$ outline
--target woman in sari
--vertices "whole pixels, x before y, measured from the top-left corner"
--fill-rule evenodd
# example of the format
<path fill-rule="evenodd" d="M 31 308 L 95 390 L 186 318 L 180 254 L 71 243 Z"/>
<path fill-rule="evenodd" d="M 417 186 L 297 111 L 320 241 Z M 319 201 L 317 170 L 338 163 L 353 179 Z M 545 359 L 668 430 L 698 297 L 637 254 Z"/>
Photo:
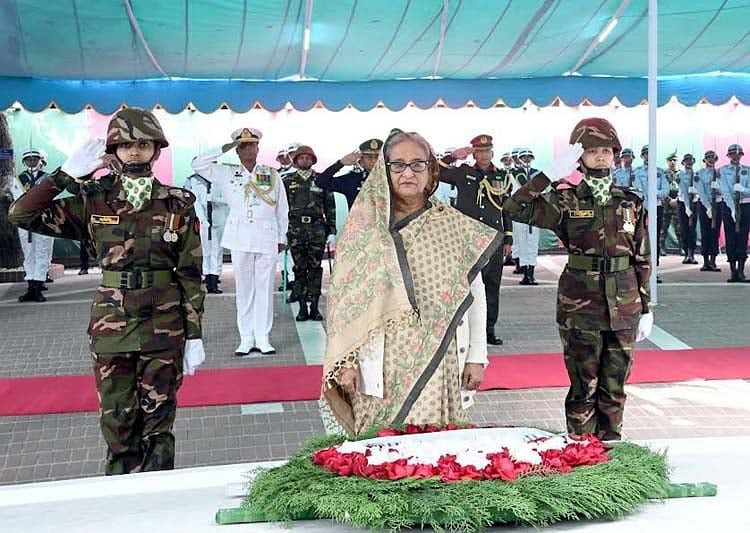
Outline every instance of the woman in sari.
<path fill-rule="evenodd" d="M 322 409 L 326 426 L 358 435 L 370 428 L 407 424 L 445 424 L 469 421 L 466 410 L 473 402 L 473 395 L 481 383 L 487 360 L 485 329 L 486 305 L 481 277 L 477 275 L 503 240 L 495 230 L 430 197 L 438 186 L 438 165 L 430 145 L 419 134 L 393 130 L 383 146 L 383 155 L 365 183 L 352 208 L 337 247 L 337 255 L 328 296 L 327 343 L 324 365 Z"/>

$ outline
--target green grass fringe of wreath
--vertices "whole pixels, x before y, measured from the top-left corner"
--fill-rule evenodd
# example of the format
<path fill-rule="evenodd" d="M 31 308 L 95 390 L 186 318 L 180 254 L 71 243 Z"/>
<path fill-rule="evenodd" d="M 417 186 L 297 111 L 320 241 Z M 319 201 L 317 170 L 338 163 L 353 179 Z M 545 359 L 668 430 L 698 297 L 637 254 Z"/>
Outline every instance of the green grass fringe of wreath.
<path fill-rule="evenodd" d="M 668 483 L 668 466 L 665 453 L 657 453 L 643 447 L 623 442 L 610 451 L 611 461 L 594 466 L 578 467 L 568 474 L 548 476 L 529 476 L 512 482 L 496 481 L 470 481 L 445 484 L 435 480 L 409 479 L 394 481 L 371 480 L 366 478 L 337 476 L 313 464 L 311 454 L 318 449 L 338 444 L 346 440 L 340 435 L 313 438 L 283 466 L 260 471 L 242 505 L 270 522 L 284 522 L 312 518 L 329 519 L 363 528 L 382 528 L 394 530 L 428 525 L 438 531 L 480 531 L 494 524 L 519 523 L 538 527 L 562 520 L 593 519 L 615 519 L 633 511 L 646 500 L 665 497 Z M 371 438 L 377 431 L 372 431 L 361 438 Z"/>

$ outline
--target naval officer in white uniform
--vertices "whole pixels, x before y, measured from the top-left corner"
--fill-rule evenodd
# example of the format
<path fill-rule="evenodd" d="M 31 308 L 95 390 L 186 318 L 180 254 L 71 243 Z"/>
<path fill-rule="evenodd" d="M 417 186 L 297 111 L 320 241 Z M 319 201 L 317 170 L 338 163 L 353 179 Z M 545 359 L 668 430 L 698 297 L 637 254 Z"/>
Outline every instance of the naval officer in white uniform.
<path fill-rule="evenodd" d="M 286 235 L 288 227 L 288 204 L 284 186 L 276 170 L 268 166 L 256 164 L 257 155 L 262 132 L 252 128 L 241 128 L 234 131 L 231 136 L 232 141 L 220 147 L 197 156 L 192 163 L 193 170 L 220 188 L 223 196 L 229 207 L 229 213 L 221 244 L 230 250 L 235 273 L 236 287 L 237 321 L 241 341 L 235 353 L 240 356 L 249 354 L 255 347 L 263 354 L 276 353 L 269 339 L 273 318 L 273 286 L 278 254 L 286 248 Z M 242 165 L 222 165 L 214 162 L 218 157 L 234 148 Z"/>

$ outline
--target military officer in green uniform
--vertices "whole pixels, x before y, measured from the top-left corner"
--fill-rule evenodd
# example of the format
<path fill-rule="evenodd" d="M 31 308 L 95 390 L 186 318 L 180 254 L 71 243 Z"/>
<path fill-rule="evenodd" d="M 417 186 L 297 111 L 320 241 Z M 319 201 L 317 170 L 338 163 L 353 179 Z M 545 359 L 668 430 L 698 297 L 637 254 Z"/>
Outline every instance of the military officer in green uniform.
<path fill-rule="evenodd" d="M 293 299 L 299 302 L 300 308 L 296 317 L 297 321 L 315 320 L 322 321 L 323 317 L 319 310 L 323 269 L 321 264 L 327 237 L 336 233 L 336 208 L 333 193 L 324 190 L 315 183 L 316 172 L 311 168 L 318 160 L 311 146 L 304 145 L 299 147 L 292 157 L 296 171 L 285 176 L 283 180 L 287 195 L 289 207 L 288 245 L 294 262 L 294 272 Z"/>
<path fill-rule="evenodd" d="M 572 434 L 594 434 L 606 440 L 620 439 L 625 399 L 624 385 L 631 369 L 634 343 L 648 337 L 654 318 L 650 311 L 649 276 L 651 269 L 647 222 L 642 197 L 636 190 L 613 185 L 611 171 L 614 153 L 620 151 L 621 145 L 614 127 L 602 118 L 587 118 L 577 124 L 570 137 L 571 146 L 556 159 L 548 171 L 538 172 L 505 203 L 505 210 L 514 220 L 553 230 L 568 250 L 568 263 L 559 280 L 557 303 L 557 321 L 571 385 L 565 401 L 567 429 Z M 564 181 L 551 183 L 548 176 L 556 179 L 568 176 L 577 164 L 585 177 L 577 186 Z"/>
<path fill-rule="evenodd" d="M 12 205 L 10 215 L 12 222 L 32 232 L 75 240 L 90 239 L 104 275 L 94 297 L 88 330 L 100 409 L 100 425 L 107 447 L 106 474 L 118 474 L 174 468 L 175 439 L 172 430 L 176 412 L 176 394 L 185 373 L 190 373 L 205 358 L 201 338 L 201 319 L 205 294 L 201 284 L 202 257 L 198 223 L 193 206 L 195 196 L 183 189 L 164 185 L 153 176 L 151 167 L 168 143 L 157 119 L 151 112 L 130 107 L 115 114 L 110 122 L 106 140 L 92 140 L 74 152 L 65 163 Z M 113 172 L 99 179 L 92 176 L 96 170 L 109 166 Z M 62 190 L 72 191 L 78 189 L 74 196 L 55 199 Z"/>
<path fill-rule="evenodd" d="M 482 276 L 485 287 L 487 306 L 486 336 L 488 344 L 501 346 L 502 340 L 496 336 L 495 327 L 499 314 L 500 285 L 504 258 L 509 254 L 513 239 L 511 220 L 503 211 L 503 202 L 509 196 L 511 189 L 510 173 L 498 168 L 492 163 L 493 151 L 493 138 L 485 133 L 472 138 L 469 146 L 457 150 L 439 160 L 440 169 L 439 180 L 457 187 L 456 208 L 465 214 L 503 233 L 503 247 L 495 252 L 482 270 Z M 475 162 L 473 166 L 462 164 L 458 166 L 451 166 L 457 160 L 465 159 L 469 154 L 473 154 Z"/>

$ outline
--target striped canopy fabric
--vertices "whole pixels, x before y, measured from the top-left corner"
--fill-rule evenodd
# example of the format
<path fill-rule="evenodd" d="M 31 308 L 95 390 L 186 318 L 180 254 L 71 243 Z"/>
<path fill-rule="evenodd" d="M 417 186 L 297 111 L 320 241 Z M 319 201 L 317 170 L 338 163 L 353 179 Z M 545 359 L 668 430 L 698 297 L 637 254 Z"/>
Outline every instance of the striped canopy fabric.
<path fill-rule="evenodd" d="M 152 107 L 157 104 L 176 113 L 191 103 L 207 113 L 225 104 L 238 112 L 257 105 L 276 110 L 288 103 L 305 110 L 319 103 L 331 109 L 368 109 L 380 104 L 396 110 L 411 102 L 426 108 L 441 101 L 452 108 L 472 103 L 481 107 L 497 105 L 521 106 L 528 100 L 545 106 L 559 99 L 570 106 L 586 100 L 599 105 L 617 97 L 625 106 L 637 105 L 646 97 L 648 0 L 58 0 L 9 0 L 0 2 L 0 35 L 4 35 L 4 53 L 0 55 L 0 106 L 19 101 L 29 110 L 45 109 L 51 102 L 71 113 L 89 105 L 108 113 L 124 103 Z M 732 96 L 750 100 L 750 3 L 743 0 L 659 0 L 659 43 L 660 105 L 674 97 L 688 105 L 704 100 L 721 104 Z"/>

